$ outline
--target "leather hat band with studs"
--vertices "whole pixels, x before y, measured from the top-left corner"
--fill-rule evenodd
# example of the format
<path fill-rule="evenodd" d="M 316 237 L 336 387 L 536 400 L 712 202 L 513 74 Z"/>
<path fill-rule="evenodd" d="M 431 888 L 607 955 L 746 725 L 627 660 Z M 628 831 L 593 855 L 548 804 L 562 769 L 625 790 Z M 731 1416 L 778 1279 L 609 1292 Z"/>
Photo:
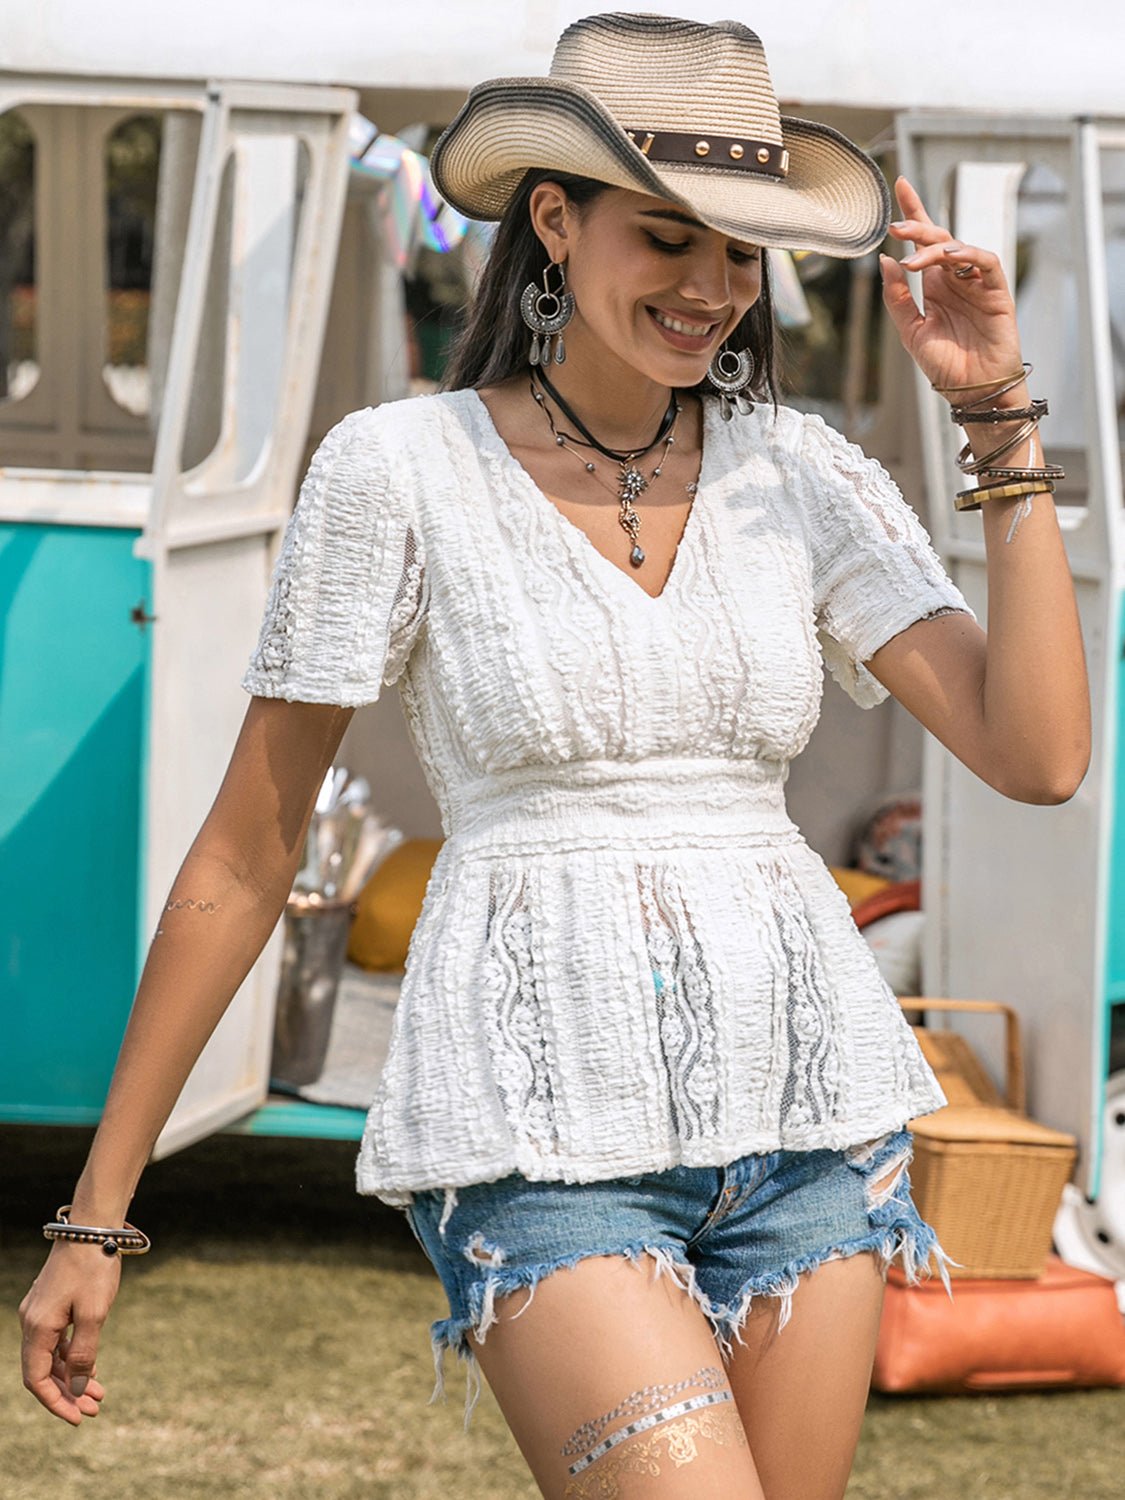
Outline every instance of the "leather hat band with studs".
<path fill-rule="evenodd" d="M 655 162 L 670 162 L 702 164 L 767 175 L 781 179 L 787 176 L 790 153 L 782 146 L 758 140 L 709 134 L 631 129 L 625 132 L 648 159 Z"/>

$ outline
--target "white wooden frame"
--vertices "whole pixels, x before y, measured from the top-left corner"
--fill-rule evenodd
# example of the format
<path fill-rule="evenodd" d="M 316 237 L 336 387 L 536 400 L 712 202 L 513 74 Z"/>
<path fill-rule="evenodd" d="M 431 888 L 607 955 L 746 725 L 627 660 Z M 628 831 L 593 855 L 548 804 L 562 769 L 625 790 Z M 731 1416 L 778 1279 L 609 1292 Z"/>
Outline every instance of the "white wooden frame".
<path fill-rule="evenodd" d="M 936 217 L 948 215 L 943 188 L 968 163 L 1045 163 L 1067 184 L 1071 205 L 1071 254 L 1079 291 L 1081 375 L 1086 396 L 1084 453 L 1062 455 L 1072 472 L 1064 488 L 1085 502 L 1059 511 L 1080 610 L 1093 702 L 1094 749 L 1090 770 L 1077 796 L 1059 807 L 1038 807 L 1013 802 L 993 792 L 929 736 L 925 746 L 924 895 L 927 918 L 923 968 L 923 992 L 939 996 L 998 999 L 1015 1005 L 1024 1023 L 1030 1110 L 1045 1122 L 1074 1132 L 1080 1140 L 1079 1179 L 1089 1196 L 1096 1196 L 1099 1182 L 1102 1102 L 1106 1075 L 1105 997 L 1111 836 L 1117 755 L 1118 617 L 1123 582 L 1122 489 L 1110 342 L 1099 151 L 1125 141 L 1125 121 L 906 112 L 897 118 L 899 164 Z M 952 490 L 966 485 L 952 461 L 964 434 L 949 421 L 946 403 L 916 374 L 931 535 L 948 569 L 986 625 L 986 559 L 979 514 L 954 512 Z M 998 178 L 992 201 L 977 181 L 958 193 L 957 237 L 996 249 L 1007 267 L 1014 263 L 1016 173 Z M 1001 1055 L 998 1038 L 958 1018 L 998 1075 Z M 1043 425 L 1043 440 L 1051 454 L 1050 418 Z M 1044 393 L 1033 375 L 1033 394 Z"/>
<path fill-rule="evenodd" d="M 352 89 L 214 80 L 192 84 L 0 74 L 0 108 L 109 107 L 122 113 L 192 109 L 201 120 L 180 276 L 168 293 L 175 302 L 152 474 L 14 467 L 0 470 L 0 517 L 11 520 L 143 528 L 133 552 L 152 563 L 152 635 L 137 944 L 138 974 L 176 873 L 215 797 L 249 701 L 239 683 L 259 625 L 283 527 L 291 512 L 313 401 L 347 189 L 348 124 L 358 98 Z M 152 1154 L 157 1159 L 247 1114 L 266 1098 L 281 943 L 280 923 L 202 1053 Z M 199 367 L 212 251 L 219 235 L 224 165 L 236 157 L 230 221 L 231 240 L 222 371 Z M 185 472 L 181 465 L 194 383 L 222 378 L 219 439 L 203 460 Z M 65 204 L 53 201 L 42 207 L 40 252 L 52 255 Z M 296 152 L 304 149 L 308 166 L 298 231 L 291 249 Z M 3 410 L 2 426 L 12 433 L 34 421 L 33 393 Z M 268 410 L 256 396 L 263 384 L 274 392 Z"/>

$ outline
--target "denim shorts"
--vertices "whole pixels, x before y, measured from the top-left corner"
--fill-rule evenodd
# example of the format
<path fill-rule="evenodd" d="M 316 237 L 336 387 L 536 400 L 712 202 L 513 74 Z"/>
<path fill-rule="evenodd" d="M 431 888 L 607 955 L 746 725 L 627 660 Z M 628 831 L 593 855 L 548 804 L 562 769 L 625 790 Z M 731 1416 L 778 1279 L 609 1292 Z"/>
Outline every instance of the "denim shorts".
<path fill-rule="evenodd" d="M 622 1254 L 631 1264 L 653 1266 L 652 1275 L 668 1274 L 696 1301 L 706 1316 L 724 1359 L 729 1359 L 754 1297 L 779 1298 L 778 1331 L 788 1322 L 799 1276 L 830 1260 L 874 1250 L 883 1276 L 895 1256 L 912 1284 L 936 1262 L 947 1291 L 952 1295 L 946 1263 L 953 1264 L 913 1204 L 908 1167 L 913 1155 L 913 1134 L 905 1127 L 843 1150 L 779 1151 L 743 1156 L 722 1167 L 684 1167 L 584 1183 L 529 1180 L 518 1173 L 461 1188 L 417 1190 L 405 1212 L 411 1228 L 444 1285 L 452 1316 L 430 1325 L 437 1382 L 430 1403 L 444 1395 L 444 1351 L 451 1347 L 467 1365 L 465 1428 L 480 1392 L 479 1368 L 467 1336 L 470 1329 L 480 1341 L 498 1317 L 494 1299 L 523 1286 L 529 1291 L 510 1315 L 522 1313 L 542 1276 L 593 1255 Z"/>

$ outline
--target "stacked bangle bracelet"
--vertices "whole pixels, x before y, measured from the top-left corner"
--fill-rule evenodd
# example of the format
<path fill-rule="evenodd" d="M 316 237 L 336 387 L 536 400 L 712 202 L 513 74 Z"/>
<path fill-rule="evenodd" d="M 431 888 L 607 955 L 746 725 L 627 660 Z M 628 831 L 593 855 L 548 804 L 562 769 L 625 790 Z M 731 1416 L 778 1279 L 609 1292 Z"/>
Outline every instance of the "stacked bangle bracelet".
<path fill-rule="evenodd" d="M 1020 498 L 1039 493 L 1054 494 L 1056 480 L 1065 478 L 1065 470 L 1058 464 L 1031 466 L 1002 465 L 996 462 L 1031 438 L 1034 457 L 1034 438 L 1040 418 L 1048 414 L 1048 402 L 1042 398 L 1033 398 L 1026 406 L 1006 408 L 995 405 L 997 398 L 1020 385 L 1034 368 L 1025 360 L 1018 369 L 993 381 L 949 387 L 932 387 L 942 395 L 949 396 L 981 390 L 983 394 L 961 404 L 951 404 L 950 417 L 955 425 L 986 424 L 1019 424 L 1014 434 L 978 458 L 973 456 L 971 443 L 967 442 L 957 456 L 956 462 L 962 473 L 984 477 L 976 488 L 957 492 L 954 506 L 958 510 L 979 510 L 984 500 Z"/>
<path fill-rule="evenodd" d="M 89 1243 L 100 1243 L 103 1253 L 108 1256 L 147 1253 L 152 1246 L 148 1236 L 128 1222 L 119 1228 L 74 1225 L 69 1222 L 70 1203 L 58 1208 L 56 1219 L 43 1225 L 43 1234 L 47 1239 Z"/>
<path fill-rule="evenodd" d="M 979 487 L 957 492 L 955 499 L 955 509 L 959 511 L 973 511 L 981 509 L 982 501 L 986 499 L 994 499 L 998 500 L 1021 497 L 1041 493 L 1054 493 L 1055 487 L 1052 480 L 1030 481 L 1025 481 Z"/>
<path fill-rule="evenodd" d="M 975 410 L 970 407 L 951 407 L 951 419 L 958 425 L 963 426 L 975 423 L 996 423 L 1033 418 L 1037 419 L 1048 414 L 1048 404 L 1045 398 L 1034 398 L 1028 407 L 1010 408 L 991 408 L 983 411 Z"/>
<path fill-rule="evenodd" d="M 971 445 L 967 442 L 958 455 L 957 464 L 963 473 L 974 474 L 986 471 L 990 473 L 995 472 L 991 467 L 993 461 L 1021 444 L 1036 432 L 1038 424 L 1038 417 L 1032 417 L 1023 422 L 1014 436 L 1004 441 L 980 458 L 973 458 Z"/>
<path fill-rule="evenodd" d="M 1007 480 L 1015 480 L 1029 478 L 1059 479 L 1065 477 L 1065 471 L 1060 464 L 1045 464 L 1034 467 L 1004 467 L 990 466 L 986 472 L 992 477 Z"/>
<path fill-rule="evenodd" d="M 1028 362 L 1023 360 L 1018 370 L 1010 374 L 993 380 L 945 387 L 931 386 L 941 394 L 960 393 L 965 391 L 985 389 L 989 395 L 1000 394 L 995 388 L 1000 385 L 1005 389 L 1012 388 L 1026 377 L 1034 367 Z"/>

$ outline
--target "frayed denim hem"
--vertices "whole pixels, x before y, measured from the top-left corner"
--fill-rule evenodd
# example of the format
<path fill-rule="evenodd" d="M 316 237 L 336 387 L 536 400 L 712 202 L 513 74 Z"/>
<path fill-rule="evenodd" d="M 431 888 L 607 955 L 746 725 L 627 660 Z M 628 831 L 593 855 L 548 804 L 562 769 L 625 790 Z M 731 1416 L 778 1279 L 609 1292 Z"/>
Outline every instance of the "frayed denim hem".
<path fill-rule="evenodd" d="M 469 1292 L 469 1317 L 439 1320 L 430 1326 L 436 1381 L 428 1405 L 445 1398 L 444 1357 L 446 1349 L 453 1349 L 459 1359 L 466 1362 L 466 1397 L 464 1428 L 468 1432 L 472 1412 L 481 1394 L 480 1367 L 468 1339 L 470 1329 L 479 1342 L 483 1342 L 490 1327 L 500 1319 L 495 1308 L 495 1299 L 526 1286 L 529 1290 L 528 1297 L 512 1317 L 519 1317 L 532 1302 L 539 1280 L 555 1271 L 573 1268 L 581 1261 L 594 1256 L 621 1255 L 641 1270 L 640 1255 L 648 1255 L 654 1263 L 653 1280 L 665 1274 L 702 1304 L 708 1300 L 696 1285 L 695 1270 L 681 1246 L 647 1242 L 631 1242 L 627 1244 L 583 1250 L 544 1264 L 506 1269 L 493 1264 L 484 1280 L 472 1283 Z"/>
<path fill-rule="evenodd" d="M 827 1262 L 874 1251 L 884 1280 L 893 1261 L 898 1257 L 909 1286 L 933 1275 L 931 1262 L 935 1263 L 949 1298 L 954 1298 L 948 1268 L 962 1268 L 939 1244 L 935 1230 L 921 1219 L 911 1197 L 908 1167 L 913 1155 L 912 1138 L 906 1128 L 845 1150 L 845 1161 L 865 1178 L 869 1232 L 791 1261 L 777 1271 L 750 1279 L 730 1305 L 705 1308 L 725 1361 L 733 1355 L 733 1341 L 746 1346 L 740 1333 L 755 1297 L 778 1297 L 780 1304 L 777 1332 L 782 1331 L 791 1317 L 793 1296 L 802 1277 Z"/>
<path fill-rule="evenodd" d="M 953 1296 L 947 1265 L 958 1265 L 939 1245 L 933 1229 L 920 1221 L 905 1220 L 885 1229 L 874 1229 L 868 1234 L 787 1263 L 781 1270 L 754 1278 L 744 1286 L 736 1300 L 726 1306 L 712 1307 L 710 1314 L 714 1334 L 725 1361 L 732 1357 L 734 1342 L 746 1346 L 741 1331 L 753 1302 L 762 1296 L 779 1298 L 780 1304 L 777 1332 L 783 1330 L 791 1317 L 793 1296 L 803 1275 L 814 1272 L 823 1264 L 866 1252 L 876 1252 L 884 1279 L 893 1259 L 900 1256 L 908 1284 L 914 1285 L 933 1274 L 929 1262 L 934 1259 L 949 1297 Z"/>
<path fill-rule="evenodd" d="M 479 1366 L 468 1339 L 470 1329 L 481 1343 L 498 1316 L 494 1300 L 522 1287 L 530 1289 L 525 1303 L 511 1316 L 518 1317 L 529 1307 L 540 1279 L 556 1270 L 570 1269 L 591 1256 L 622 1255 L 640 1270 L 640 1255 L 650 1256 L 654 1263 L 653 1279 L 665 1274 L 690 1295 L 706 1317 L 725 1362 L 732 1357 L 735 1343 L 746 1345 L 740 1333 L 756 1297 L 779 1298 L 778 1332 L 784 1329 L 792 1314 L 792 1299 L 802 1277 L 829 1261 L 874 1251 L 884 1279 L 892 1262 L 899 1259 L 909 1286 L 931 1276 L 934 1262 L 951 1301 L 953 1296 L 948 1267 L 963 1269 L 939 1244 L 935 1230 L 921 1219 L 911 1198 L 908 1167 L 913 1155 L 911 1134 L 904 1129 L 845 1150 L 846 1162 L 864 1178 L 869 1232 L 786 1263 L 781 1269 L 751 1278 L 729 1304 L 715 1304 L 697 1283 L 696 1268 L 681 1245 L 640 1241 L 579 1251 L 551 1262 L 531 1266 L 503 1268 L 502 1254 L 476 1234 L 465 1252 L 488 1272 L 469 1287 L 469 1317 L 444 1319 L 430 1325 L 436 1380 L 429 1404 L 445 1398 L 444 1352 L 451 1347 L 466 1364 L 465 1431 L 482 1390 Z M 455 1189 L 447 1189 L 441 1229 L 456 1203 Z"/>

